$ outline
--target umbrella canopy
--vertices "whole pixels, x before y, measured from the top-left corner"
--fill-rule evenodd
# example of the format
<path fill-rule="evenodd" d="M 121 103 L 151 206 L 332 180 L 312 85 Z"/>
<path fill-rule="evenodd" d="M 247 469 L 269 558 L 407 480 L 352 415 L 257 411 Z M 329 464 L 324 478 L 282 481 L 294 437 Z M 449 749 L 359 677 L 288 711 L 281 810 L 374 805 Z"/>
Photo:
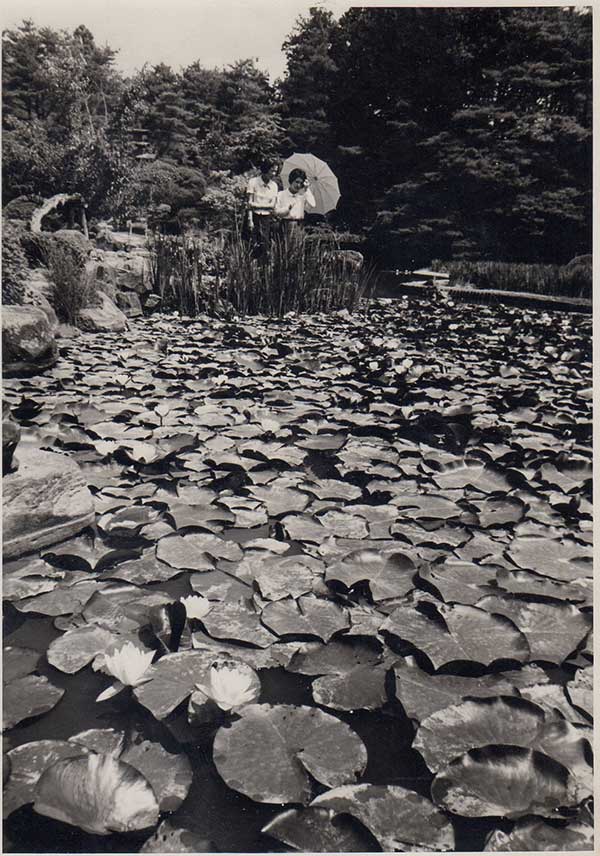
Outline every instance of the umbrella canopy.
<path fill-rule="evenodd" d="M 288 178 L 291 171 L 296 168 L 300 168 L 306 173 L 311 189 L 316 201 L 316 207 L 307 209 L 309 213 L 325 214 L 336 207 L 340 194 L 338 180 L 326 162 L 309 153 L 295 153 L 284 161 L 281 172 L 284 187 L 288 187 Z"/>

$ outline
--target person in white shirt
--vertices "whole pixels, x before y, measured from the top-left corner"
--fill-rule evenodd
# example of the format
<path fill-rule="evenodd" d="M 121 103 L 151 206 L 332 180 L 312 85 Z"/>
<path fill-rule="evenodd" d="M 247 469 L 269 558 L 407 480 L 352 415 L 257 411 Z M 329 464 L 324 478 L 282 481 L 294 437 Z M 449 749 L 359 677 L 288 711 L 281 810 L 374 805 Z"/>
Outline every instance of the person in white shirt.
<path fill-rule="evenodd" d="M 277 172 L 277 165 L 271 161 L 264 161 L 261 165 L 261 175 L 249 179 L 246 190 L 248 209 L 248 225 L 250 226 L 251 240 L 255 243 L 258 256 L 263 256 L 267 254 L 270 245 L 271 235 L 272 217 L 277 199 L 278 187 L 274 179 Z"/>
<path fill-rule="evenodd" d="M 289 188 L 278 192 L 275 208 L 275 215 L 282 219 L 286 230 L 286 234 L 292 235 L 298 232 L 304 218 L 306 207 L 311 208 L 316 207 L 316 201 L 312 192 L 309 187 L 309 183 L 305 172 L 299 168 L 295 168 L 290 172 L 288 180 Z"/>

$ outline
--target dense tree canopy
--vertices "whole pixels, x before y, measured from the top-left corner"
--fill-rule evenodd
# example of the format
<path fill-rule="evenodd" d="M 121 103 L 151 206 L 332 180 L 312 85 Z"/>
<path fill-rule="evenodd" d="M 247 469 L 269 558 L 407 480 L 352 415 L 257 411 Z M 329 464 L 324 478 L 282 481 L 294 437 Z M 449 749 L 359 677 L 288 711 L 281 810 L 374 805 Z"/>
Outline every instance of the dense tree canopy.
<path fill-rule="evenodd" d="M 383 264 L 405 267 L 439 258 L 560 262 L 589 251 L 591 215 L 591 16 L 573 8 L 352 8 L 336 22 L 331 13 L 317 6 L 298 20 L 282 47 L 287 59 L 286 73 L 274 85 L 250 58 L 220 69 L 203 67 L 201 59 L 178 72 L 165 65 L 146 66 L 127 80 L 117 73 L 114 50 L 96 45 L 93 36 L 83 25 L 70 32 L 37 27 L 31 20 L 3 34 L 4 201 L 23 194 L 50 195 L 58 190 L 83 192 L 98 215 L 167 200 L 173 208 L 208 213 L 240 183 L 238 177 L 265 158 L 308 150 L 327 160 L 341 180 L 342 200 L 330 219 L 339 227 L 362 233 Z"/>

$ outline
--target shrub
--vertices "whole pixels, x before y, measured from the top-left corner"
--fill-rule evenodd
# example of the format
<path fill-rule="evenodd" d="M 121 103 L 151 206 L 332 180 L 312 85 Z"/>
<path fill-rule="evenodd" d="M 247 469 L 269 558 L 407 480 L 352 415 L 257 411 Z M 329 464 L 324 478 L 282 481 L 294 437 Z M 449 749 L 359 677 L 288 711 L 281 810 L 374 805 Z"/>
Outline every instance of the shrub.
<path fill-rule="evenodd" d="M 22 230 L 16 225 L 3 217 L 2 224 L 2 300 L 3 304 L 10 305 L 22 303 L 24 286 L 28 269 L 28 261 L 20 240 Z"/>
<path fill-rule="evenodd" d="M 583 298 L 592 297 L 592 268 L 590 263 L 581 263 L 576 259 L 564 266 L 553 265 L 495 262 L 441 262 L 437 260 L 431 263 L 434 269 L 447 271 L 450 275 L 450 284 L 458 286 L 468 284 L 484 289 L 492 289 L 550 295 Z"/>
<path fill-rule="evenodd" d="M 85 270 L 84 261 L 66 244 L 62 242 L 56 242 L 49 247 L 47 263 L 53 288 L 52 293 L 52 302 L 60 320 L 72 324 L 76 323 L 79 313 L 82 309 L 95 303 L 98 299 L 97 288 Z"/>

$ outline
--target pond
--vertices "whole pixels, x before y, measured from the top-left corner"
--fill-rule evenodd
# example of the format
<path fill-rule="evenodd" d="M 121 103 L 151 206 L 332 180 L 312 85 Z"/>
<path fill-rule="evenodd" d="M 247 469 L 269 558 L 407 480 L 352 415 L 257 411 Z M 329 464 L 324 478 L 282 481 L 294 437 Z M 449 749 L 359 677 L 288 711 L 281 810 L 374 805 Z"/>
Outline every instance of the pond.
<path fill-rule="evenodd" d="M 4 638 L 11 726 L 5 733 L 7 816 L 4 852 L 150 852 L 166 845 L 152 838 L 159 821 L 189 842 L 188 851 L 257 852 L 289 850 L 422 850 L 545 849 L 544 842 L 559 840 L 565 849 L 591 849 L 591 324 L 586 316 L 463 304 L 441 297 L 374 301 L 361 312 L 235 321 L 157 315 L 135 321 L 125 334 L 87 334 L 61 343 L 58 365 L 41 377 L 5 381 L 5 395 L 21 425 L 23 448 L 38 446 L 76 459 L 95 500 L 95 528 L 5 565 Z M 112 657 L 129 643 L 155 660 L 140 679 L 103 701 L 96 698 L 124 675 Z M 150 825 L 127 818 L 131 831 L 120 833 L 109 791 L 135 786 L 146 802 Z M 69 797 L 84 780 L 85 799 Z M 30 706 L 32 682 L 42 707 Z"/>

